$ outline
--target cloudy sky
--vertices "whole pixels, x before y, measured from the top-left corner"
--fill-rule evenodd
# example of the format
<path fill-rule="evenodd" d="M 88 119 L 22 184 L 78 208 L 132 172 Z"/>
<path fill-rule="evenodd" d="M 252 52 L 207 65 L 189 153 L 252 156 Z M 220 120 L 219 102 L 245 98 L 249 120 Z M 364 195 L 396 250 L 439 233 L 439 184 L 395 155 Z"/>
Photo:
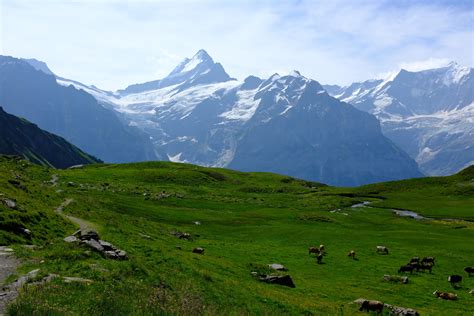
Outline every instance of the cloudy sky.
<path fill-rule="evenodd" d="M 323 83 L 345 84 L 383 75 L 402 67 L 412 70 L 441 66 L 452 60 L 473 67 L 474 41 L 474 9 L 472 0 L 428 0 L 422 1 L 396 0 L 347 0 L 277 1 L 173 0 L 137 1 L 90 0 L 74 1 L 0 0 L 0 54 L 39 59 L 46 62 L 56 74 L 107 89 L 114 90 L 134 83 L 157 79 L 166 75 L 185 57 L 190 57 L 202 47 L 216 60 L 220 62 L 231 76 L 242 79 L 251 74 L 266 77 L 276 72 L 284 74 L 294 69 Z"/>

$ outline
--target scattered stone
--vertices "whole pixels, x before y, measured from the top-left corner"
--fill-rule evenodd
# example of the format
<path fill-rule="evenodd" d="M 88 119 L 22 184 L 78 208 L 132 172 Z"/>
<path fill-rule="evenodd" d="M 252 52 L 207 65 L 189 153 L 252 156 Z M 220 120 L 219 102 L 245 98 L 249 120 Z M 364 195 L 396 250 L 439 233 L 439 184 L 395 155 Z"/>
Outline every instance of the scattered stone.
<path fill-rule="evenodd" d="M 104 248 L 98 241 L 94 239 L 89 239 L 91 240 L 86 240 L 82 242 L 94 250 L 100 252 L 104 252 Z"/>
<path fill-rule="evenodd" d="M 85 166 L 82 164 L 77 164 L 79 165 L 74 165 L 68 168 L 69 169 L 81 169 Z"/>
<path fill-rule="evenodd" d="M 11 248 L 3 246 L 0 246 L 0 251 L 5 252 L 13 252 L 15 251 Z"/>
<path fill-rule="evenodd" d="M 31 236 L 31 230 L 30 230 L 26 228 L 21 228 L 22 233 L 28 236 Z"/>
<path fill-rule="evenodd" d="M 139 235 L 143 238 L 147 239 L 151 239 L 151 236 L 145 234 L 139 233 Z"/>
<path fill-rule="evenodd" d="M 392 282 L 399 282 L 405 284 L 407 284 L 409 280 L 407 276 L 389 275 L 384 275 L 383 278 L 385 281 Z"/>
<path fill-rule="evenodd" d="M 200 247 L 196 247 L 198 248 L 194 248 L 192 252 L 195 253 L 200 254 L 204 254 L 204 249 Z"/>
<path fill-rule="evenodd" d="M 24 248 L 31 250 L 35 249 L 38 247 L 35 245 L 23 245 Z"/>
<path fill-rule="evenodd" d="M 67 185 L 69 187 L 74 187 L 77 185 L 73 182 L 68 182 Z"/>
<path fill-rule="evenodd" d="M 17 205 L 16 201 L 9 199 L 2 199 L 1 202 L 7 207 L 11 209 L 17 209 Z"/>
<path fill-rule="evenodd" d="M 254 271 L 252 271 L 251 274 L 256 277 L 257 275 L 258 277 L 258 272 Z"/>
<path fill-rule="evenodd" d="M 289 270 L 285 267 L 283 265 L 274 263 L 275 264 L 269 264 L 268 267 L 274 270 L 281 271 L 285 271 Z"/>
<path fill-rule="evenodd" d="M 111 243 L 101 240 L 98 241 L 101 246 L 102 246 L 104 250 L 109 251 L 114 249 L 113 245 Z"/>
<path fill-rule="evenodd" d="M 193 223 L 196 225 L 201 225 L 201 222 L 199 221 L 194 221 Z"/>
<path fill-rule="evenodd" d="M 73 243 L 78 242 L 78 238 L 74 236 L 67 236 L 69 237 L 65 237 L 64 240 L 65 242 L 69 243 Z"/>
<path fill-rule="evenodd" d="M 295 288 L 295 285 L 292 279 L 289 275 L 279 276 L 281 275 L 263 275 L 265 276 L 260 276 L 259 280 L 266 283 L 275 284 L 286 286 L 293 288 Z"/>
<path fill-rule="evenodd" d="M 93 239 L 97 241 L 98 240 L 100 239 L 98 233 L 95 231 L 91 229 L 86 229 L 84 230 L 80 230 L 80 237 L 78 237 L 82 240 L 89 240 Z"/>
<path fill-rule="evenodd" d="M 63 277 L 64 282 L 69 283 L 77 282 L 78 283 L 84 283 L 88 284 L 93 283 L 93 280 L 77 277 Z"/>
<path fill-rule="evenodd" d="M 474 295 L 474 289 L 472 290 L 471 291 L 470 289 L 469 294 Z"/>
<path fill-rule="evenodd" d="M 127 260 L 128 258 L 127 253 L 124 251 L 115 247 L 114 245 L 106 241 L 99 239 L 99 235 L 96 231 L 89 229 L 85 229 L 76 231 L 73 235 L 64 238 L 64 241 L 70 243 L 80 242 L 80 244 L 86 245 L 91 248 L 91 249 L 100 253 L 107 258 L 119 260 Z M 75 237 L 79 235 L 79 238 Z"/>
<path fill-rule="evenodd" d="M 400 307 L 398 306 L 393 306 L 389 304 L 384 304 L 384 308 L 388 309 L 391 311 L 391 315 L 402 316 L 419 316 L 419 313 L 415 310 L 411 308 Z"/>

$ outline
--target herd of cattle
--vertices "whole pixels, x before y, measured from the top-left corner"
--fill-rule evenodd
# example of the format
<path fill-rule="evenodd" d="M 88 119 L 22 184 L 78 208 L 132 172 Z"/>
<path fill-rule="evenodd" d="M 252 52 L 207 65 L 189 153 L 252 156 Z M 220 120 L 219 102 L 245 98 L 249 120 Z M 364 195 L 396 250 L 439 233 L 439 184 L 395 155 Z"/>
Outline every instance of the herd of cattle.
<path fill-rule="evenodd" d="M 419 315 L 418 312 L 411 309 L 396 307 L 378 301 L 372 300 L 359 299 L 354 301 L 360 305 L 360 311 L 374 311 L 378 313 L 382 313 L 384 306 L 389 308 L 393 311 L 397 308 L 401 311 L 395 315 Z M 418 257 L 412 257 L 407 264 L 403 265 L 399 268 L 398 273 L 410 272 L 411 275 L 415 270 L 416 272 L 423 271 L 428 271 L 432 274 L 432 270 L 435 265 L 435 257 L 428 256 L 421 259 Z M 316 262 L 321 265 L 325 251 L 325 245 L 321 245 L 318 247 L 309 247 L 308 251 L 309 255 L 314 254 L 316 255 Z M 457 294 L 437 290 L 432 294 L 441 299 L 450 300 L 457 300 Z M 448 275 L 448 282 L 456 289 L 461 287 L 459 285 L 463 279 L 461 275 Z M 376 252 L 380 254 L 388 255 L 390 250 L 385 246 L 376 246 Z M 473 266 L 464 268 L 464 270 L 470 278 L 474 273 L 474 267 Z M 356 253 L 354 250 L 350 250 L 347 255 L 349 257 L 356 260 Z M 474 290 L 471 290 L 469 293 L 474 295 Z"/>

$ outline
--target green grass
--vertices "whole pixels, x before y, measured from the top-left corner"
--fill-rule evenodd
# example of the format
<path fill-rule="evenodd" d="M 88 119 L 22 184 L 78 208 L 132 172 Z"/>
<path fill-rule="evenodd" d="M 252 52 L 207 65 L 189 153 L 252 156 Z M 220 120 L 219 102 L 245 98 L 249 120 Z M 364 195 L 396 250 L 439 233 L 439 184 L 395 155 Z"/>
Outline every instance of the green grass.
<path fill-rule="evenodd" d="M 95 280 L 91 285 L 67 284 L 58 279 L 40 286 L 27 287 L 8 311 L 13 315 L 36 314 L 43 315 L 200 314 L 221 315 L 248 314 L 311 314 L 350 315 L 358 313 L 357 306 L 348 303 L 360 297 L 380 300 L 390 304 L 414 308 L 424 315 L 469 315 L 474 313 L 474 297 L 468 294 L 468 288 L 474 288 L 474 278 L 464 278 L 463 289 L 453 290 L 447 280 L 449 274 L 464 274 L 463 267 L 474 265 L 474 224 L 470 222 L 420 221 L 395 216 L 387 208 L 403 208 L 442 218 L 473 218 L 473 176 L 468 174 L 444 178 L 431 178 L 379 184 L 352 189 L 331 187 L 267 173 L 247 173 L 162 162 L 116 165 L 95 165 L 73 170 L 51 170 L 31 165 L 21 169 L 23 162 L 3 158 L 0 162 L 0 191 L 7 196 L 16 198 L 27 214 L 44 210 L 47 229 L 32 220 L 23 224 L 33 231 L 31 242 L 10 231 L 4 232 L 2 243 L 19 243 L 32 242 L 42 247 L 31 250 L 15 247 L 24 261 L 19 274 L 40 267 L 41 277 L 53 272 L 62 276 L 79 276 Z M 63 212 L 96 224 L 102 238 L 127 251 L 131 260 L 125 261 L 108 260 L 79 246 L 67 244 L 61 239 L 76 229 L 52 212 L 66 197 L 75 199 Z M 437 264 L 432 273 L 414 273 L 407 285 L 382 282 L 383 274 L 395 274 L 400 266 L 415 255 L 437 257 Z M 261 283 L 254 279 L 250 272 L 270 263 L 280 263 L 286 266 L 296 285 L 295 289 Z M 26 195 L 16 188 L 4 184 L 11 176 L 12 169 L 21 174 L 30 193 Z M 320 266 L 308 254 L 308 247 L 325 244 L 328 252 Z M 455 302 L 438 300 L 432 294 L 436 289 L 456 292 L 460 299 Z M 175 231 L 189 232 L 193 237 L 192 241 L 181 240 L 171 235 Z M 367 200 L 373 201 L 374 208 L 350 208 L 352 204 Z M 390 248 L 390 256 L 376 255 L 375 247 L 382 244 Z M 56 187 L 42 184 L 57 173 L 60 181 Z M 190 252 L 195 247 L 206 248 L 203 256 Z M 356 251 L 358 260 L 348 259 L 347 252 L 352 249 Z M 2 208 L 2 214 L 13 211 Z"/>

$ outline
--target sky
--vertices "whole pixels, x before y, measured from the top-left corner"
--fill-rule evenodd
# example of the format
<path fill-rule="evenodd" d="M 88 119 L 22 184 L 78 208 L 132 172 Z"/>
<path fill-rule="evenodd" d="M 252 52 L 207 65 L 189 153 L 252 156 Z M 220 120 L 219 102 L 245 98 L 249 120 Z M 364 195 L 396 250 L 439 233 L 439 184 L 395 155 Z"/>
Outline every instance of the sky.
<path fill-rule="evenodd" d="M 382 77 L 401 68 L 413 71 L 444 66 L 451 60 L 470 67 L 474 67 L 474 0 L 322 0 L 254 1 L 224 0 L 157 0 L 153 1 L 83 0 L 0 0 L 0 54 L 42 60 L 57 75 L 110 90 L 120 89 L 134 83 L 144 82 L 165 77 L 184 57 L 191 57 L 200 49 L 205 49 L 215 61 L 220 62 L 231 76 L 242 80 L 249 75 L 268 77 L 274 73 L 285 74 L 296 68 L 305 76 L 326 84 L 348 85 L 352 82 Z"/>

